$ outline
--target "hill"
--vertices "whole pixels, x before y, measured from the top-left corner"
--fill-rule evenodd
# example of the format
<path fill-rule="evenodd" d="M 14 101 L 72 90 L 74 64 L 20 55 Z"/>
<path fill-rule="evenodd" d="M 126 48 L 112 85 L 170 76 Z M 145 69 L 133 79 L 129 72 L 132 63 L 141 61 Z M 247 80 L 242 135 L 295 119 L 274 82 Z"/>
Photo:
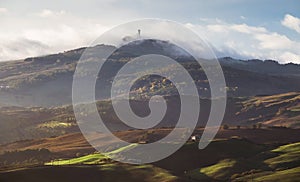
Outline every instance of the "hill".
<path fill-rule="evenodd" d="M 176 152 L 167 158 L 149 165 L 131 165 L 114 162 L 108 159 L 102 154 L 95 153 L 67 159 L 59 159 L 46 163 L 47 166 L 32 167 L 28 166 L 17 170 L 5 170 L 0 172 L 0 180 L 5 181 L 17 180 L 28 181 L 38 181 L 47 176 L 47 180 L 63 181 L 65 182 L 83 180 L 83 177 L 89 176 L 91 181 L 95 180 L 108 181 L 116 180 L 129 181 L 149 181 L 153 180 L 168 181 L 250 181 L 294 181 L 299 178 L 299 142 L 285 145 L 257 144 L 250 141 L 244 138 L 232 137 L 231 138 L 214 140 L 205 150 L 198 150 L 198 144 L 194 142 L 189 142 Z M 110 175 L 115 176 L 110 178 Z M 119 175 L 112 175 L 115 173 Z"/>
<path fill-rule="evenodd" d="M 71 87 L 75 68 L 79 59 L 86 48 L 77 49 L 56 54 L 24 59 L 24 60 L 5 62 L 0 62 L 0 103 L 10 106 L 40 106 L 47 107 L 71 104 Z M 270 95 L 288 92 L 300 91 L 300 75 L 300 66 L 293 64 L 281 65 L 273 61 L 248 60 L 248 61 L 237 60 L 230 58 L 224 58 L 220 60 L 226 80 L 228 95 L 233 97 L 264 95 Z M 103 94 L 97 94 L 97 100 L 106 99 L 110 97 L 109 89 L 114 76 L 121 67 L 129 61 L 139 55 L 146 54 L 155 53 L 168 56 L 175 59 L 186 68 L 193 78 L 202 97 L 209 97 L 209 87 L 207 79 L 201 67 L 190 57 L 180 51 L 172 45 L 165 41 L 146 40 L 133 44 L 126 45 L 112 54 L 105 65 L 105 72 L 99 75 L 96 86 L 96 90 Z M 140 94 L 152 95 L 154 94 L 173 95 L 177 93 L 169 82 L 164 82 L 162 77 L 156 77 L 150 76 L 144 78 L 132 88 L 132 91 L 141 92 Z M 99 45 L 88 49 L 97 51 L 113 49 L 113 46 L 103 45 Z M 171 66 L 164 69 L 176 72 Z M 153 86 L 153 90 L 148 89 Z"/>
<path fill-rule="evenodd" d="M 23 140 L 5 144 L 0 145 L 0 154 L 4 154 L 6 152 L 20 151 L 33 150 L 46 149 L 50 151 L 52 155 L 58 158 L 73 158 L 77 156 L 81 156 L 85 154 L 89 154 L 95 152 L 95 150 L 84 138 L 81 133 L 73 133 L 55 137 L 39 139 Z M 250 129 L 243 128 L 239 129 L 228 129 L 226 130 L 222 129 L 217 133 L 216 140 L 220 139 L 222 140 L 234 137 L 245 138 L 250 141 L 256 144 L 263 144 L 274 145 L 297 142 L 300 138 L 300 134 L 299 129 L 289 129 L 285 128 L 279 129 L 274 128 L 266 129 Z M 150 142 L 154 142 L 162 138 L 168 134 L 172 129 L 170 128 L 159 128 L 146 131 L 141 130 L 123 131 L 113 133 L 120 138 L 131 143 L 137 143 L 142 139 Z M 194 135 L 202 135 L 203 131 L 203 128 L 199 128 L 194 131 Z M 95 139 L 108 138 L 103 134 L 95 134 Z M 115 141 L 107 140 L 108 144 Z M 27 160 L 25 155 L 25 157 L 23 157 L 23 161 Z M 23 153 L 19 153 L 20 157 Z M 102 145 L 106 145 L 103 142 Z"/>
<path fill-rule="evenodd" d="M 240 122 L 243 122 L 251 124 L 261 123 L 265 125 L 274 126 L 295 127 L 299 127 L 300 113 L 300 97 L 299 93 L 291 92 L 293 93 L 288 93 L 269 96 L 256 96 L 242 102 L 242 106 L 241 111 L 236 113 L 236 115 Z"/>
<path fill-rule="evenodd" d="M 35 182 L 41 181 L 47 182 L 51 182 L 55 181 L 60 182 L 66 182 L 83 181 L 87 180 L 91 182 L 106 181 L 104 182 L 125 181 L 139 182 L 142 181 L 148 182 L 155 181 L 163 181 L 170 182 L 183 181 L 169 172 L 160 168 L 151 165 L 139 166 L 132 166 L 124 164 L 106 164 L 108 165 L 94 166 L 84 166 L 44 167 L 24 169 L 19 170 L 5 173 L 0 173 L 0 181 L 12 181 Z"/>
<path fill-rule="evenodd" d="M 28 108 L 20 107 L 4 107 L 0 108 L 0 144 L 9 143 L 14 141 L 37 138 L 36 139 L 73 133 L 80 131 L 77 124 L 71 104 L 65 106 L 48 108 L 36 107 Z M 234 128 L 239 126 L 252 128 L 255 127 L 283 127 L 300 128 L 299 120 L 300 112 L 299 108 L 300 94 L 296 92 L 287 93 L 269 96 L 242 97 L 234 98 L 228 98 L 225 116 L 222 123 Z M 106 125 L 111 131 L 123 131 L 132 129 L 119 120 L 115 113 L 110 100 L 97 101 L 98 110 Z M 176 96 L 165 96 L 169 108 L 161 123 L 156 126 L 156 128 L 167 127 L 173 127 L 177 122 L 180 111 L 180 99 Z M 200 115 L 198 122 L 198 127 L 202 127 L 206 124 L 210 108 L 210 100 L 206 99 L 200 99 L 201 106 Z M 147 99 L 136 99 L 131 101 L 132 109 L 139 115 L 144 115 L 149 111 Z"/>

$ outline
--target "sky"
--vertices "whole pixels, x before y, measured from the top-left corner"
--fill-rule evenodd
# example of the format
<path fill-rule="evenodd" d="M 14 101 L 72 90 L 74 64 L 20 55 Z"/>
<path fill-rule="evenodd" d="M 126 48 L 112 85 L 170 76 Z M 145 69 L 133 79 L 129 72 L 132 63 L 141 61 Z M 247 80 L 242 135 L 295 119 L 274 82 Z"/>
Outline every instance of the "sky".
<path fill-rule="evenodd" d="M 11 0 L 0 0 L 0 61 L 22 59 L 29 57 L 61 52 L 89 45 L 104 32 L 120 24 L 144 18 L 160 18 L 178 22 L 191 29 L 212 46 L 218 57 L 228 56 L 239 59 L 270 59 L 285 63 L 291 62 L 300 64 L 300 1 L 296 0 L 217 0 L 161 0 L 157 1 L 153 0 L 60 0 L 45 1 L 35 0 L 20 1 Z"/>

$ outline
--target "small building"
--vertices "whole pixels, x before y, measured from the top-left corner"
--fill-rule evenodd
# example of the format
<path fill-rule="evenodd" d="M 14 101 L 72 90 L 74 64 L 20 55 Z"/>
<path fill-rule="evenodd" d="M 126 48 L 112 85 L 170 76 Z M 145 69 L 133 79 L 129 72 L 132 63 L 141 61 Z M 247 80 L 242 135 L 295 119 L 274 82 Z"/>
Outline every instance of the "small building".
<path fill-rule="evenodd" d="M 196 135 L 192 135 L 194 136 L 191 136 L 191 141 L 195 142 L 200 140 L 200 136 Z"/>

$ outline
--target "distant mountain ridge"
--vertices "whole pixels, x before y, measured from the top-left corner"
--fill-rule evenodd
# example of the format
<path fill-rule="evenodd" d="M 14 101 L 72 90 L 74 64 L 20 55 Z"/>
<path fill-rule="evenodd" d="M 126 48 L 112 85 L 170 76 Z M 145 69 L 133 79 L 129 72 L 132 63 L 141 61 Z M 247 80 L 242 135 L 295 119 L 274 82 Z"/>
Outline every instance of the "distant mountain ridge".
<path fill-rule="evenodd" d="M 280 64 L 276 61 L 274 60 L 261 60 L 257 59 L 243 60 L 236 59 L 229 57 L 224 57 L 218 59 L 223 66 L 229 66 L 237 69 L 255 72 L 262 72 L 274 75 L 278 75 L 280 74 L 294 76 L 299 76 L 300 74 L 300 65 L 294 63 Z"/>
<path fill-rule="evenodd" d="M 1 105 L 32 106 L 45 106 L 47 107 L 71 104 L 72 86 L 73 75 L 78 61 L 86 48 L 84 47 L 78 49 L 67 51 L 61 53 L 37 57 L 27 58 L 23 60 L 4 62 L 0 62 L 0 87 L 0 101 Z M 294 64 L 289 64 L 281 65 L 274 61 L 251 60 L 245 61 L 227 57 L 219 59 L 221 65 L 225 76 L 228 96 L 235 97 L 278 94 L 289 92 L 296 92 L 300 91 L 300 65 Z M 107 92 L 115 74 L 120 68 L 133 58 L 145 54 L 153 53 L 169 56 L 175 59 L 187 69 L 195 81 L 201 96 L 205 97 L 209 96 L 209 84 L 204 72 L 198 64 L 186 55 L 184 51 L 166 41 L 146 40 L 125 45 L 111 55 L 104 68 L 105 74 L 101 75 L 97 82 L 96 89 L 102 92 Z M 148 77 L 143 81 L 136 84 L 132 91 L 137 93 L 142 90 L 144 94 L 153 95 L 157 94 L 166 95 L 172 95 L 178 93 L 169 85 L 163 85 L 161 78 Z M 115 47 L 108 45 L 99 45 L 89 48 L 95 51 L 103 49 L 114 49 Z M 109 98 L 110 94 L 107 94 L 96 99 L 104 99 Z M 148 90 L 154 85 L 153 90 Z M 170 71 L 176 71 L 169 67 Z M 5 89 L 7 85 L 10 89 Z"/>

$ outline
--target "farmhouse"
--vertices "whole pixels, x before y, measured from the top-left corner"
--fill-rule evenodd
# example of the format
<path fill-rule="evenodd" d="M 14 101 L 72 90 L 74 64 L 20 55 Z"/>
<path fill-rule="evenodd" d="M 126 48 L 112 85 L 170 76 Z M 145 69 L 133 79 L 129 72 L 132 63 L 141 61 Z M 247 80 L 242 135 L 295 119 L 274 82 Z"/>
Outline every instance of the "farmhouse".
<path fill-rule="evenodd" d="M 191 136 L 191 141 L 194 141 L 195 142 L 200 140 L 200 136 L 196 135 L 192 135 L 194 136 Z"/>

